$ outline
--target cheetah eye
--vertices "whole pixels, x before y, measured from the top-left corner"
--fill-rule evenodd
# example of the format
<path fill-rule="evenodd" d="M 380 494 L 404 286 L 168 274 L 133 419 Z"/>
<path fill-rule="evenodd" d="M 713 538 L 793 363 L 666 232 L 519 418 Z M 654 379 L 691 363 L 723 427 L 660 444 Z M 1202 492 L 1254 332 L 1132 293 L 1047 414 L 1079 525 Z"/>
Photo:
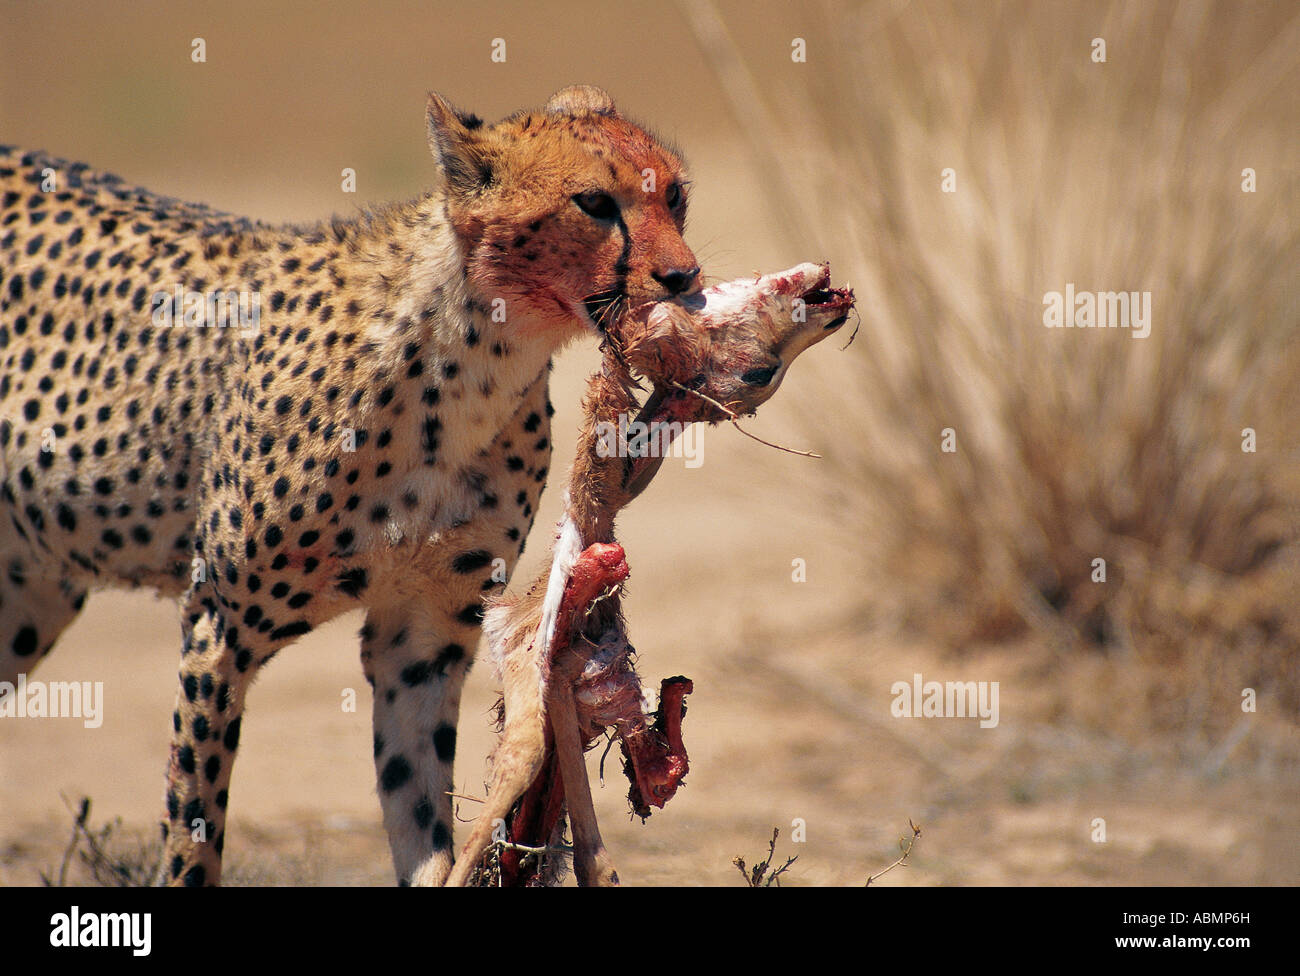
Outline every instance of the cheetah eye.
<path fill-rule="evenodd" d="M 741 378 L 745 384 L 757 386 L 765 386 L 770 383 L 777 371 L 777 367 L 766 367 L 750 370 L 743 374 Z"/>
<path fill-rule="evenodd" d="M 617 204 L 609 194 L 597 190 L 593 190 L 577 194 L 572 198 L 575 204 L 587 215 L 598 220 L 611 221 L 617 219 L 619 212 Z"/>
<path fill-rule="evenodd" d="M 666 191 L 665 200 L 666 204 L 670 210 L 674 210 L 678 208 L 683 200 L 682 189 L 680 183 L 675 183 L 670 184 Z"/>

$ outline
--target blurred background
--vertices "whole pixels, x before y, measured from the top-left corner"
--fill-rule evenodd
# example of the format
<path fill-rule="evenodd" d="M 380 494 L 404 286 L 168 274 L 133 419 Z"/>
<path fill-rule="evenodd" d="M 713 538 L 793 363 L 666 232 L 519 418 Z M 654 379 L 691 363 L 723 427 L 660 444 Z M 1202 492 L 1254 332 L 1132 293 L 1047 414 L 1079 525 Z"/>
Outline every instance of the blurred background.
<path fill-rule="evenodd" d="M 645 825 L 630 820 L 616 762 L 596 798 L 603 829 L 625 884 L 741 884 L 731 858 L 759 859 L 775 826 L 788 885 L 857 884 L 895 858 L 910 817 L 925 830 L 908 864 L 880 884 L 1228 884 L 1300 882 L 1300 422 L 1296 220 L 1300 12 L 1292 2 L 1214 3 L 548 3 L 0 3 L 0 140 L 90 163 L 158 192 L 272 222 L 307 222 L 418 194 L 431 177 L 422 116 L 426 89 L 491 119 L 578 82 L 606 86 L 623 110 L 684 150 L 695 182 L 687 237 L 714 281 L 824 258 L 857 290 L 861 322 L 851 346 L 838 337 L 807 354 L 749 429 L 823 459 L 774 452 L 726 427 L 705 430 L 702 466 L 674 461 L 619 522 L 632 569 L 628 619 L 647 685 L 677 672 L 696 679 L 685 730 L 693 767 L 684 790 Z M 37 884 L 62 858 L 80 796 L 94 799 L 90 824 L 105 833 L 98 881 L 149 853 L 160 802 L 179 635 L 174 606 L 142 593 L 98 593 L 39 674 L 42 679 L 104 681 L 106 720 L 93 732 L 74 719 L 0 723 L 0 884 Z M 359 670 L 356 614 L 306 637 L 260 677 L 245 724 L 226 856 L 230 883 L 391 884 L 370 756 L 369 695 Z M 588 342 L 561 355 L 554 386 L 556 470 L 517 580 L 530 579 L 544 556 L 595 350 Z M 1080 290 L 1152 292 L 1151 332 L 1043 328 L 1043 296 L 1069 284 Z M 892 684 L 923 679 L 999 682 L 1000 722 L 892 717 Z M 481 797 L 496 688 L 485 664 L 471 675 L 462 714 L 457 788 Z M 93 884 L 97 873 L 74 861 L 67 880 Z M 355 169 L 357 193 L 341 193 L 342 169 Z M 355 714 L 339 707 L 347 688 L 361 697 Z M 190 60 L 195 37 L 206 43 L 206 63 Z"/>

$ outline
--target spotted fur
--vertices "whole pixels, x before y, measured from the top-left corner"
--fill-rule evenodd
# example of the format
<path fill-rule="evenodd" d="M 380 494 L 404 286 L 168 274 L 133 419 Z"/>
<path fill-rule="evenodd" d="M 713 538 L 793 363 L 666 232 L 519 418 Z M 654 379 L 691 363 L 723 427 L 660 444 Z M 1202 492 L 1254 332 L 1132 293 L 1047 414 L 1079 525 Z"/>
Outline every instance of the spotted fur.
<path fill-rule="evenodd" d="M 360 658 L 374 693 L 374 756 L 384 817 L 400 884 L 440 884 L 452 865 L 451 776 L 461 687 L 478 645 L 484 595 L 499 591 L 523 548 L 551 462 L 547 376 L 553 352 L 624 306 L 696 288 L 698 266 L 682 238 L 686 196 L 679 157 L 615 110 L 598 88 L 558 92 L 544 108 L 486 125 L 431 94 L 427 118 L 436 173 L 433 189 L 411 202 L 308 228 L 266 226 L 127 187 L 114 177 L 37 153 L 0 149 L 0 681 L 34 669 L 97 586 L 139 585 L 178 597 L 182 613 L 182 652 L 165 798 L 166 881 L 189 886 L 219 882 L 230 781 L 247 691 L 256 673 L 284 646 L 344 611 L 365 606 Z M 175 291 L 259 296 L 257 328 L 186 324 Z"/>

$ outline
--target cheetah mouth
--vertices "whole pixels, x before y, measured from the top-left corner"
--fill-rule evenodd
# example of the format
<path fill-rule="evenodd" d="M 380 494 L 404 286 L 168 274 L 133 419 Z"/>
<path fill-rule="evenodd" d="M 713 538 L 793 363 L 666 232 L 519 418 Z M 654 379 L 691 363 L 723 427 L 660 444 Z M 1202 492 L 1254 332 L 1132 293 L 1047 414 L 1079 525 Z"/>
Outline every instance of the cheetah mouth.
<path fill-rule="evenodd" d="M 616 288 L 612 288 L 588 297 L 583 300 L 582 304 L 591 325 L 599 334 L 603 335 L 607 334 L 607 326 L 616 314 L 621 301 L 624 297 L 622 291 Z"/>

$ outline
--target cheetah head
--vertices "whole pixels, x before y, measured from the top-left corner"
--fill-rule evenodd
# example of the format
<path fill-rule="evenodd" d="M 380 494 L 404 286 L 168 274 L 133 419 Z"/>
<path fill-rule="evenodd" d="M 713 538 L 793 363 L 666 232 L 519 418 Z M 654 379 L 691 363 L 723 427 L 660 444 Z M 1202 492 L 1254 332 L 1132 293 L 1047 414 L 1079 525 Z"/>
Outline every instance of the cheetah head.
<path fill-rule="evenodd" d="M 520 328 L 543 328 L 563 339 L 589 328 L 599 332 L 627 307 L 699 291 L 699 265 L 682 236 L 686 218 L 688 185 L 680 155 L 619 114 L 607 93 L 594 87 L 569 87 L 555 94 L 540 111 L 523 111 L 490 126 L 431 92 L 428 103 L 429 143 L 442 177 L 449 217 L 463 245 L 471 285 L 484 299 L 505 298 L 507 309 L 524 309 Z"/>

